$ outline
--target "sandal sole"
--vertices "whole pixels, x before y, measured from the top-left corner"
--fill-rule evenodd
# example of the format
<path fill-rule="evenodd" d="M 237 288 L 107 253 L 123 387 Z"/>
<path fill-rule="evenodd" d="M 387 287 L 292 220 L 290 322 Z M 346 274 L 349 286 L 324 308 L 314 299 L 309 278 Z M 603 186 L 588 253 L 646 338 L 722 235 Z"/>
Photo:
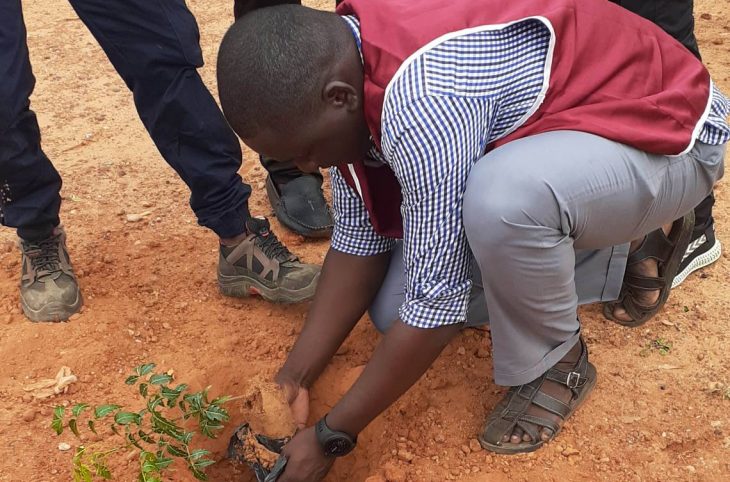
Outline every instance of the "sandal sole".
<path fill-rule="evenodd" d="M 481 446 L 488 451 L 503 455 L 513 455 L 533 452 L 540 448 L 547 443 L 555 439 L 561 431 L 564 424 L 587 399 L 589 395 L 594 389 L 597 379 L 597 371 L 595 367 L 592 363 L 588 362 L 587 375 L 588 373 L 588 380 L 584 386 L 578 398 L 574 401 L 575 405 L 564 422 L 556 432 L 546 441 L 540 441 L 536 443 L 527 442 L 519 444 L 513 444 L 509 447 L 502 445 L 495 445 L 488 442 L 483 438 L 483 433 L 478 436 L 478 440 Z"/>

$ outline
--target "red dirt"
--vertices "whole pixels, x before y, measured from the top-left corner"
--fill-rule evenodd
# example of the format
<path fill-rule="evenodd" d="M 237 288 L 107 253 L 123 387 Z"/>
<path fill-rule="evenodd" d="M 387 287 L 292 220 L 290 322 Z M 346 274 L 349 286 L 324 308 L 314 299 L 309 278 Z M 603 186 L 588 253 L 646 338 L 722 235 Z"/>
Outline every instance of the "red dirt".
<path fill-rule="evenodd" d="M 69 246 L 86 300 L 85 310 L 68 324 L 33 324 L 24 319 L 18 306 L 19 258 L 11 229 L 0 232 L 0 343 L 3 363 L 0 369 L 0 481 L 69 481 L 71 453 L 58 451 L 58 442 L 78 443 L 69 433 L 57 438 L 49 428 L 52 406 L 64 402 L 136 404 L 135 392 L 121 382 L 132 367 L 148 360 L 175 371 L 180 380 L 199 388 L 212 384 L 214 394 L 246 395 L 251 378 L 271 376 L 283 361 L 301 327 L 307 306 L 272 306 L 260 300 L 228 300 L 217 293 L 215 280 L 216 238 L 198 226 L 187 204 L 188 190 L 160 157 L 138 119 L 129 92 L 66 1 L 24 2 L 31 54 L 38 82 L 33 100 L 44 135 L 44 148 L 64 177 L 62 216 L 69 238 Z M 730 335 L 728 286 L 730 268 L 727 251 L 720 262 L 690 279 L 674 293 L 662 314 L 644 328 L 629 331 L 604 320 L 596 306 L 582 311 L 586 338 L 601 378 L 591 398 L 553 443 L 533 454 L 508 458 L 484 453 L 473 443 L 487 412 L 503 392 L 492 383 L 488 335 L 470 329 L 457 337 L 423 379 L 363 433 L 353 455 L 337 462 L 328 480 L 432 481 L 581 480 L 726 480 L 730 469 L 730 403 L 717 389 L 730 383 L 727 346 Z M 363 319 L 312 391 L 312 421 L 329 410 L 357 373 L 350 371 L 366 363 L 379 337 Z M 718 85 L 730 93 L 730 1 L 697 0 L 697 31 L 705 59 Z M 193 0 L 189 3 L 199 21 L 207 66 L 201 72 L 210 87 L 214 86 L 213 62 L 220 39 L 230 21 L 231 3 Z M 78 378 L 67 393 L 35 401 L 22 388 L 44 378 L 53 378 L 62 366 L 69 366 Z M 264 173 L 247 150 L 243 175 L 253 185 L 252 212 L 272 215 L 264 194 Z M 307 262 L 321 263 L 327 242 L 307 242 L 274 224 L 277 234 Z M 715 213 L 720 240 L 730 240 L 730 196 L 721 184 Z M 233 421 L 220 440 L 203 445 L 221 458 L 230 432 L 252 412 L 240 400 L 231 407 Z M 249 480 L 242 470 L 223 463 L 212 468 L 211 481 Z M 133 459 L 114 462 L 115 480 L 133 480 Z M 673 344 L 667 355 L 643 348 L 658 337 Z M 140 222 L 126 222 L 126 214 L 152 212 Z M 172 480 L 191 481 L 181 466 Z"/>

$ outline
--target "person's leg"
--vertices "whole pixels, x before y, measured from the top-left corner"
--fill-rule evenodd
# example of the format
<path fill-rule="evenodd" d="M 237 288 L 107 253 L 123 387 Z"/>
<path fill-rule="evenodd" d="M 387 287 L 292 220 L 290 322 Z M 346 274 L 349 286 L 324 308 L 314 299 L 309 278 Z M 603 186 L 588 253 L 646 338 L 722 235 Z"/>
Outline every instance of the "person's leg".
<path fill-rule="evenodd" d="M 65 235 L 59 226 L 59 218 L 61 178 L 41 148 L 40 132 L 35 114 L 30 108 L 30 98 L 35 82 L 30 63 L 20 0 L 8 0 L 0 4 L 0 224 L 15 227 L 21 240 L 22 266 L 20 296 L 24 314 L 33 321 L 63 321 L 79 310 L 82 302 L 77 282 L 65 246 Z"/>
<path fill-rule="evenodd" d="M 534 380 L 575 352 L 580 332 L 577 316 L 576 249 L 614 250 L 620 261 L 625 260 L 626 244 L 684 215 L 705 197 L 722 174 L 724 148 L 699 143 L 690 154 L 677 157 L 653 155 L 586 133 L 561 131 L 543 134 L 515 141 L 489 153 L 475 165 L 469 177 L 464 200 L 464 223 L 471 248 L 483 274 L 483 282 L 489 313 L 493 344 L 495 381 L 501 385 L 520 386 Z M 622 262 L 609 262 L 608 267 L 594 273 L 596 285 L 611 279 L 615 286 L 604 286 L 605 293 L 617 294 L 624 266 Z M 544 382 L 551 396 L 568 400 L 565 387 L 553 382 Z M 543 409 L 530 407 L 527 414 L 548 417 Z"/>
<path fill-rule="evenodd" d="M 372 323 L 379 332 L 384 333 L 399 319 L 399 309 L 405 300 L 405 270 L 403 256 L 403 243 L 399 240 L 392 250 L 388 269 L 386 276 L 368 311 Z M 472 289 L 468 308 L 466 321 L 463 327 L 473 327 L 488 324 L 489 322 L 479 267 L 473 261 L 472 266 Z"/>
<path fill-rule="evenodd" d="M 268 198 L 278 220 L 287 228 L 303 236 L 313 238 L 330 237 L 333 226 L 333 219 L 322 190 L 323 176 L 319 173 L 305 173 L 299 170 L 292 161 L 280 161 L 259 156 L 260 162 L 267 171 L 266 188 Z M 300 0 L 234 0 L 234 18 L 237 19 L 251 11 L 260 8 L 283 4 L 301 4 Z"/>
<path fill-rule="evenodd" d="M 152 2 L 145 0 L 108 1 L 104 0 L 69 0 L 72 6 L 97 40 L 118 72 L 132 92 L 139 115 L 161 154 L 191 189 L 190 203 L 201 224 L 213 230 L 222 240 L 219 262 L 219 283 L 222 293 L 233 296 L 245 296 L 256 293 L 271 301 L 300 301 L 311 297 L 319 272 L 318 266 L 301 264 L 272 234 L 267 223 L 250 217 L 247 203 L 251 190 L 241 179 L 237 172 L 241 164 L 241 151 L 239 141 L 197 72 L 203 61 L 199 44 L 199 34 L 196 22 L 183 0 Z"/>
<path fill-rule="evenodd" d="M 653 22 L 681 43 L 701 61 L 701 57 L 694 31 L 693 0 L 610 0 L 613 2 Z M 721 255 L 721 243 L 715 238 L 714 219 L 711 212 L 715 201 L 712 193 L 695 208 L 695 225 L 690 244 L 671 287 L 673 288 L 679 285 L 693 272 L 718 260 Z"/>

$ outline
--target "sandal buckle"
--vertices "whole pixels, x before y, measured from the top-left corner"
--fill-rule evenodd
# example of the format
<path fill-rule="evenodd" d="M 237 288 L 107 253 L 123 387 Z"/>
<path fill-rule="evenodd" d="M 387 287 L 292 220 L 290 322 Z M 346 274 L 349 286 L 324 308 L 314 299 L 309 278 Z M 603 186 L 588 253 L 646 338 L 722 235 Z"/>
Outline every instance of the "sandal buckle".
<path fill-rule="evenodd" d="M 568 388 L 574 389 L 579 387 L 580 385 L 581 376 L 580 373 L 574 371 L 572 372 L 571 372 L 567 375 L 566 384 Z"/>

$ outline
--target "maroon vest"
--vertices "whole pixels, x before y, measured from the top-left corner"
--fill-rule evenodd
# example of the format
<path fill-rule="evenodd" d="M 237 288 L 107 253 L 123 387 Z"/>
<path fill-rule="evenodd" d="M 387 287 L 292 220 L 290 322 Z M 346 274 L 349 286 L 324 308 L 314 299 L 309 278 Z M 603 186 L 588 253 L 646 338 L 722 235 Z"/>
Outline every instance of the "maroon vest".
<path fill-rule="evenodd" d="M 678 154 L 688 149 L 699 131 L 699 125 L 708 107 L 711 93 L 709 72 L 682 45 L 653 24 L 605 0 L 417 0 L 345 0 L 336 11 L 342 15 L 353 15 L 360 20 L 364 69 L 364 103 L 366 120 L 374 140 L 380 148 L 382 110 L 386 89 L 401 65 L 414 53 L 429 43 L 449 33 L 480 26 L 505 24 L 530 17 L 539 17 L 548 21 L 554 33 L 554 46 L 549 73 L 549 85 L 543 101 L 535 113 L 515 131 L 493 143 L 491 147 L 534 134 L 557 130 L 575 130 L 591 133 L 653 153 Z M 359 162 L 339 167 L 348 185 L 358 190 L 368 210 L 372 224 L 379 234 L 391 237 L 402 237 L 402 224 L 400 216 L 401 192 L 394 174 L 388 167 L 374 167 Z"/>

